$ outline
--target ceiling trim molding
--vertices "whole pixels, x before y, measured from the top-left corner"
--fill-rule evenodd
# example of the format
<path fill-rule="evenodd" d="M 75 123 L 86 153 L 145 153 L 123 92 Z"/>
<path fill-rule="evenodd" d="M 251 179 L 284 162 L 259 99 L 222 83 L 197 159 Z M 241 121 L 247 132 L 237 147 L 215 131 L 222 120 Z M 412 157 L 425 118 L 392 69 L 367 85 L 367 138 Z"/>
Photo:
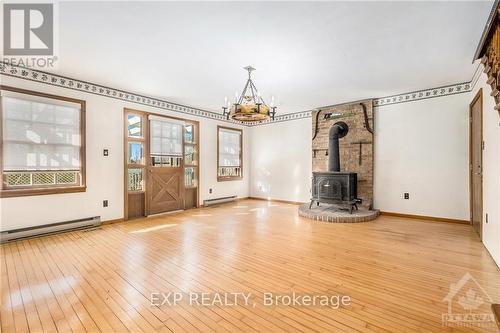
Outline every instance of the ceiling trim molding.
<path fill-rule="evenodd" d="M 495 17 L 496 11 L 499 5 L 499 0 L 495 0 L 492 7 L 488 18 L 484 28 L 479 42 L 473 57 L 472 63 L 474 63 L 481 56 L 481 52 L 488 36 L 491 28 L 493 26 L 492 24 Z"/>
<path fill-rule="evenodd" d="M 220 113 L 215 112 L 171 102 L 161 99 L 109 87 L 98 84 L 32 69 L 0 63 L 0 74 L 22 79 L 97 95 L 158 108 L 182 114 L 205 118 L 250 127 L 307 118 L 310 118 L 314 110 L 309 110 L 292 113 L 277 115 L 274 120 L 269 119 L 264 121 L 256 122 L 244 122 L 228 120 Z M 473 86 L 472 81 L 455 84 L 394 95 L 373 99 L 373 107 L 379 107 L 390 105 L 458 94 L 468 92 L 472 90 Z"/>
<path fill-rule="evenodd" d="M 144 95 L 113 88 L 98 84 L 41 71 L 7 64 L 0 62 L 0 74 L 36 82 L 83 92 L 116 99 L 158 108 L 182 114 L 196 116 L 229 123 L 241 125 L 247 125 L 239 121 L 228 120 L 221 114 L 214 112 L 167 101 L 165 100 Z"/>

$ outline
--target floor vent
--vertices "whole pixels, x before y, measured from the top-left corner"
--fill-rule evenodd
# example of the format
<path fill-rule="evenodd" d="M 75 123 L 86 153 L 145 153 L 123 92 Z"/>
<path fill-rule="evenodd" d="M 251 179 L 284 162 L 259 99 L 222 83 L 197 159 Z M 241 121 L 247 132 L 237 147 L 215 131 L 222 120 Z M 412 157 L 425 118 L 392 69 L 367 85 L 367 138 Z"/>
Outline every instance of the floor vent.
<path fill-rule="evenodd" d="M 4 231 L 0 233 L 0 243 L 36 237 L 58 233 L 68 231 L 78 230 L 97 227 L 101 225 L 100 216 L 97 216 L 88 218 L 69 221 L 56 223 L 30 227 Z"/>
<path fill-rule="evenodd" d="M 205 207 L 206 207 L 223 203 L 231 202 L 236 200 L 237 198 L 236 194 L 235 196 L 231 196 L 219 198 L 204 200 L 203 203 Z"/>

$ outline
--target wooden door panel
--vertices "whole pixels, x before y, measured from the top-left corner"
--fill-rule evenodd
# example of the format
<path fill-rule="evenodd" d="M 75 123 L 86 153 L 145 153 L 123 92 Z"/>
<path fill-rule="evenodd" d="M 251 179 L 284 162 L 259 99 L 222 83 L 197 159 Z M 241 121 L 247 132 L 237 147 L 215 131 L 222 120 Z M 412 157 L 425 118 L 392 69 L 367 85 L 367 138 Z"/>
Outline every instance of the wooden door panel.
<path fill-rule="evenodd" d="M 482 168 L 483 170 L 482 161 L 482 97 L 481 95 L 482 91 L 479 91 L 470 106 L 471 127 L 470 140 L 471 148 L 470 146 L 471 171 L 470 169 L 471 185 L 471 222 L 474 230 L 481 236 L 482 218 Z"/>
<path fill-rule="evenodd" d="M 196 208 L 197 190 L 197 188 L 187 188 L 185 191 L 185 195 L 184 199 L 185 203 L 184 205 L 184 209 L 187 209 Z"/>
<path fill-rule="evenodd" d="M 148 170 L 147 190 L 148 202 L 148 215 L 171 211 L 183 209 L 184 200 L 183 199 L 184 188 L 183 183 L 183 168 L 161 167 L 150 167 Z"/>
<path fill-rule="evenodd" d="M 145 215 L 144 198 L 144 192 L 136 192 L 138 193 L 131 192 L 133 193 L 128 193 L 128 218 L 130 219 L 144 216 Z"/>

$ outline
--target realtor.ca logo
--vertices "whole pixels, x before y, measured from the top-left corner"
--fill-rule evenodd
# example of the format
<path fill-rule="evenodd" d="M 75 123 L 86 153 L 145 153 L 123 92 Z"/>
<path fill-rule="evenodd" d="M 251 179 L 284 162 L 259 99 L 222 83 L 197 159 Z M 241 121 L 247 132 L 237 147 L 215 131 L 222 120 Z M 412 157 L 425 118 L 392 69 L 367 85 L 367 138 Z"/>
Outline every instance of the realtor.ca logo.
<path fill-rule="evenodd" d="M 53 3 L 17 3 L 4 3 L 2 7 L 3 15 L 3 53 L 2 62 L 12 65 L 20 66 L 30 68 L 53 68 L 57 60 L 56 52 L 56 34 L 55 23 L 56 5 Z"/>
<path fill-rule="evenodd" d="M 457 283 L 450 284 L 449 292 L 443 300 L 448 306 L 448 312 L 442 314 L 442 321 L 444 326 L 465 327 L 490 327 L 496 325 L 494 316 L 490 310 L 490 306 L 492 302 L 491 298 L 468 271 Z"/>

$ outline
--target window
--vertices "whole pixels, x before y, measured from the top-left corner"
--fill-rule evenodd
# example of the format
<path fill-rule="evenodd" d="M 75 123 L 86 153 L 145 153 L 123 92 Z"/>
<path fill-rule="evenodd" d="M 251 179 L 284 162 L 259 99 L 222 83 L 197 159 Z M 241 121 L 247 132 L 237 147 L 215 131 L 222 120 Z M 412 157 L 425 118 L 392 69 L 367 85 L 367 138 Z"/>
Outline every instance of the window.
<path fill-rule="evenodd" d="M 242 131 L 238 129 L 234 129 L 218 126 L 218 160 L 217 175 L 218 181 L 242 179 Z"/>
<path fill-rule="evenodd" d="M 143 168 L 129 168 L 128 171 L 128 191 L 137 192 L 144 191 L 144 172 Z"/>
<path fill-rule="evenodd" d="M 151 155 L 156 156 L 182 156 L 182 135 L 183 123 L 163 117 L 149 116 L 150 122 L 150 130 L 151 136 L 150 140 L 151 144 Z"/>
<path fill-rule="evenodd" d="M 128 133 L 128 137 L 131 138 L 141 138 L 144 136 L 142 135 L 143 129 L 142 123 L 142 118 L 140 115 L 128 114 L 127 117 L 128 127 L 127 125 Z"/>
<path fill-rule="evenodd" d="M 85 105 L 84 101 L 19 89 L 10 87 L 2 86 L 1 91 L 2 120 L 1 189 L 1 197 L 76 192 L 85 190 L 85 175 L 84 171 L 85 151 L 84 123 L 85 119 Z"/>
<path fill-rule="evenodd" d="M 184 129 L 185 131 L 184 136 L 185 134 L 185 138 L 184 138 L 186 143 L 194 144 L 195 143 L 194 132 L 194 124 L 192 124 L 186 123 Z"/>
<path fill-rule="evenodd" d="M 143 149 L 143 143 L 141 142 L 129 142 L 128 145 L 128 163 L 131 164 L 144 164 Z"/>
<path fill-rule="evenodd" d="M 164 117 L 149 115 L 150 125 L 150 153 L 153 166 L 170 167 L 178 167 L 182 164 L 183 150 L 183 138 L 182 140 L 184 122 Z"/>
<path fill-rule="evenodd" d="M 184 162 L 185 188 L 197 188 L 198 170 L 198 144 L 197 125 L 194 123 L 189 123 L 187 120 L 184 126 Z"/>

